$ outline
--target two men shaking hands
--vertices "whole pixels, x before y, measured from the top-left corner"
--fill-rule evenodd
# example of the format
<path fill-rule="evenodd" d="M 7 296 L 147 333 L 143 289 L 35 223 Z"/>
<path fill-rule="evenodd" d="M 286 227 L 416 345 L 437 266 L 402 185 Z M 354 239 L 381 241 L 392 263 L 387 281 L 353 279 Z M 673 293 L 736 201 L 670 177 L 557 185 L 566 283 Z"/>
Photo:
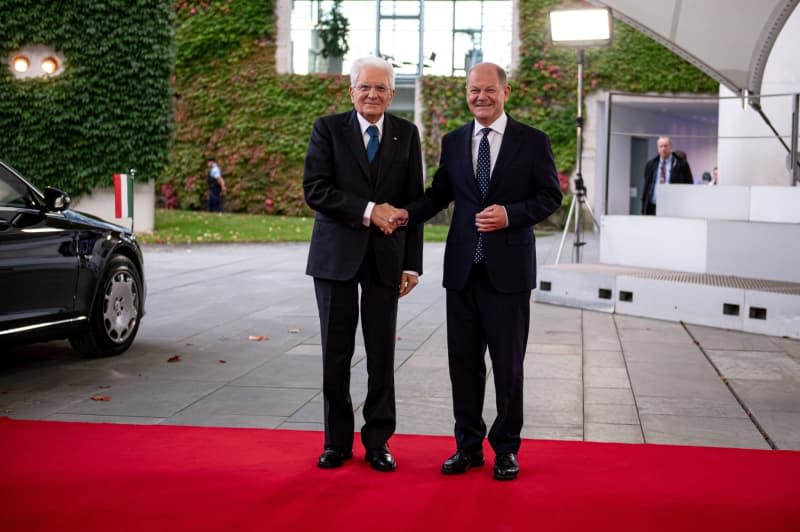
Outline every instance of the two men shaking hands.
<path fill-rule="evenodd" d="M 393 233 L 397 228 L 408 224 L 409 220 L 409 214 L 407 210 L 403 208 L 397 208 L 388 203 L 384 203 L 375 206 L 372 211 L 371 216 L 371 223 L 374 224 L 386 235 Z M 493 204 L 478 212 L 475 216 L 475 226 L 479 232 L 490 232 L 505 228 L 508 224 L 508 219 L 505 208 L 499 205 Z"/>

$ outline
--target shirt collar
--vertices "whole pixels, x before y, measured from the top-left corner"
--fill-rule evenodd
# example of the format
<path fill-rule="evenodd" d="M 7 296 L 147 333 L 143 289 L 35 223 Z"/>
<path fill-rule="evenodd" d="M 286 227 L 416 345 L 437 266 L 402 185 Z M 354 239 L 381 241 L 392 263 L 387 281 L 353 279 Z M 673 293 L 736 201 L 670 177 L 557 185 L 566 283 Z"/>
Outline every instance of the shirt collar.
<path fill-rule="evenodd" d="M 378 128 L 379 136 L 382 136 L 383 125 L 385 116 L 385 114 L 382 115 L 376 123 L 372 124 L 359 113 L 357 111 L 357 117 L 362 135 L 365 135 L 367 129 L 370 125 L 374 125 Z"/>
<path fill-rule="evenodd" d="M 503 135 L 508 122 L 508 117 L 505 112 L 492 123 L 488 126 L 491 130 L 501 135 Z M 481 125 L 477 120 L 474 120 L 473 136 L 479 135 L 481 131 L 485 126 Z"/>

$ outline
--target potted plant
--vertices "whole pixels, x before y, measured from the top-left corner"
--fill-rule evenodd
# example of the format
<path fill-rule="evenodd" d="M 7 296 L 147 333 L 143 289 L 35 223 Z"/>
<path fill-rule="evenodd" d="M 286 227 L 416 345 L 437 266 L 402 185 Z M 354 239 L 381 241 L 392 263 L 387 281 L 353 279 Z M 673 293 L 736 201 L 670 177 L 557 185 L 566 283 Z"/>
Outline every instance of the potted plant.
<path fill-rule="evenodd" d="M 328 72 L 333 73 L 341 73 L 343 56 L 349 51 L 348 35 L 349 21 L 341 12 L 341 0 L 334 0 L 333 6 L 329 12 L 321 16 L 314 29 L 315 29 L 321 43 L 320 55 L 327 60 L 328 68 Z"/>

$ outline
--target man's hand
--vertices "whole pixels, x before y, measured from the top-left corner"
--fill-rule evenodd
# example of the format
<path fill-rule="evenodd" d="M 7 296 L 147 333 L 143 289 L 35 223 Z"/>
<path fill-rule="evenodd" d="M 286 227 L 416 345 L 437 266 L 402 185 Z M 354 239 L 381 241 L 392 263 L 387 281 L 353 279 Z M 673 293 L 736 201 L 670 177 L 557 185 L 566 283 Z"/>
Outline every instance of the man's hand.
<path fill-rule="evenodd" d="M 389 222 L 391 223 L 396 227 L 404 225 L 408 222 L 409 215 L 407 209 L 394 209 L 394 213 L 389 217 Z"/>
<path fill-rule="evenodd" d="M 490 232 L 499 230 L 505 228 L 508 224 L 507 215 L 504 207 L 495 204 L 485 208 L 483 211 L 476 214 L 475 221 L 478 232 Z"/>
<path fill-rule="evenodd" d="M 418 276 L 413 274 L 404 272 L 401 277 L 401 281 L 399 287 L 399 293 L 398 297 L 401 298 L 411 292 L 411 291 L 417 285 L 419 281 Z"/>
<path fill-rule="evenodd" d="M 404 217 L 400 214 L 406 211 L 399 210 L 388 203 L 384 203 L 379 205 L 375 205 L 372 211 L 370 222 L 382 230 L 385 235 L 389 235 L 399 226 L 404 224 L 407 219 L 407 212 Z"/>

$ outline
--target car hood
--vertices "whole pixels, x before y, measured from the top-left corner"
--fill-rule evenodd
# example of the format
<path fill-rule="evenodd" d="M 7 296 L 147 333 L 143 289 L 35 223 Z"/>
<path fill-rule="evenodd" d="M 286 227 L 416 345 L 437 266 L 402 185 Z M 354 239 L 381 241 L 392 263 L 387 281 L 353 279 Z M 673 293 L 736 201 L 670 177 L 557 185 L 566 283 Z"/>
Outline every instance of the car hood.
<path fill-rule="evenodd" d="M 92 225 L 98 227 L 102 227 L 111 231 L 116 231 L 124 234 L 131 235 L 132 231 L 128 228 L 105 220 L 97 216 L 87 213 L 68 209 L 63 212 L 66 217 L 72 221 Z"/>

